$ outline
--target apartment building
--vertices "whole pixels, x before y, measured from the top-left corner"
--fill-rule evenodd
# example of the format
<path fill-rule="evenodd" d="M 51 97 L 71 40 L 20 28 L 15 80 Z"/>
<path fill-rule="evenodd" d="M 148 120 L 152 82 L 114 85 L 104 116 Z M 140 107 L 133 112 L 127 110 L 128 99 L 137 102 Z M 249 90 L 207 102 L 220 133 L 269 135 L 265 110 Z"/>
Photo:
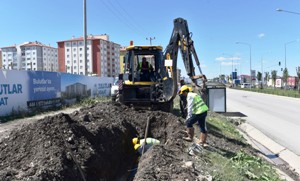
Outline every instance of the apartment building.
<path fill-rule="evenodd" d="M 1 48 L 2 52 L 2 57 L 1 55 L 2 61 L 2 69 L 14 69 L 14 66 L 17 65 L 17 50 L 16 46 L 10 46 L 8 47 L 3 47 Z"/>
<path fill-rule="evenodd" d="M 83 37 L 77 38 L 73 37 L 72 39 L 62 41 L 58 41 L 58 52 L 59 72 L 65 72 L 74 74 L 87 75 L 95 75 L 105 77 L 115 77 L 119 75 L 120 69 L 120 45 L 113 42 L 109 41 L 109 36 L 105 34 L 106 35 L 89 35 L 87 38 L 87 60 L 85 63 L 84 52 L 84 46 Z"/>
<path fill-rule="evenodd" d="M 124 72 L 124 66 L 125 64 L 124 59 L 126 55 L 126 47 L 122 46 L 124 47 L 121 47 L 120 52 L 120 71 L 121 73 Z"/>
<path fill-rule="evenodd" d="M 5 69 L 28 70 L 45 71 L 50 71 L 57 72 L 58 70 L 58 61 L 57 48 L 54 48 L 43 44 L 40 42 L 37 41 L 33 42 L 28 42 L 18 45 L 0 48 L 2 49 L 2 68 Z"/>

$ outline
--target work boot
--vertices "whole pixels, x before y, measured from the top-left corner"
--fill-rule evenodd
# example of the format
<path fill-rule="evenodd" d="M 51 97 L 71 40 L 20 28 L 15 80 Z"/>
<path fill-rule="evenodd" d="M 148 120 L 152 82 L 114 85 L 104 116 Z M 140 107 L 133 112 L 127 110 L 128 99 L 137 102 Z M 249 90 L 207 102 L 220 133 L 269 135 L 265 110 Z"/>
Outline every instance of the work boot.
<path fill-rule="evenodd" d="M 187 131 L 188 137 L 183 137 L 183 139 L 190 142 L 193 141 L 194 133 L 194 128 L 187 128 Z"/>
<path fill-rule="evenodd" d="M 208 133 L 201 133 L 200 136 L 200 140 L 199 144 L 203 146 L 203 147 L 207 147 L 209 145 L 206 144 L 207 134 Z"/>

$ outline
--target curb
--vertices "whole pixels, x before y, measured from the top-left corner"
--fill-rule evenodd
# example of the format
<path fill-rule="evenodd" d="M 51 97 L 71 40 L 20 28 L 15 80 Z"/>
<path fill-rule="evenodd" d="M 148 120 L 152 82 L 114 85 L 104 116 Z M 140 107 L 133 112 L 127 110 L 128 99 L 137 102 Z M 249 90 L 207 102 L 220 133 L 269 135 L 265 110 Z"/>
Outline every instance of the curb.
<path fill-rule="evenodd" d="M 284 147 L 280 145 L 268 137 L 251 125 L 247 123 L 244 123 L 239 126 L 239 128 L 254 140 L 270 150 L 272 153 L 276 154 L 280 158 L 289 164 L 290 168 L 291 166 L 297 174 L 300 175 L 300 156 L 297 155 L 291 151 Z"/>

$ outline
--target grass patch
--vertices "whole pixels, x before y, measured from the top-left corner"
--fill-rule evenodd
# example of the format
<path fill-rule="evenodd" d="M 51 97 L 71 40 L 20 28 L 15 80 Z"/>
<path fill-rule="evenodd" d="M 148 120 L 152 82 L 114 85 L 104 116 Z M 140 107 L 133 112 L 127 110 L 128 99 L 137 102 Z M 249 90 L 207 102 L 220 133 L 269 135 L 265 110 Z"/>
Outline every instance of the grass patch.
<path fill-rule="evenodd" d="M 216 118 L 215 114 L 210 114 L 207 118 L 206 120 L 208 125 L 208 128 L 212 131 L 218 132 L 220 134 L 228 138 L 233 139 L 244 142 L 246 141 L 236 128 L 235 125 L 230 122 L 227 121 L 226 117 L 221 116 L 217 116 Z"/>
<path fill-rule="evenodd" d="M 270 94 L 276 95 L 289 97 L 300 98 L 300 93 L 296 90 L 287 90 L 275 88 L 276 89 L 272 88 L 263 88 L 265 89 L 255 88 L 249 89 L 233 88 L 235 89 L 247 91 L 257 92 L 261 93 Z"/>
<path fill-rule="evenodd" d="M 255 150 L 247 143 L 245 138 L 240 133 L 235 126 L 241 124 L 244 120 L 234 120 L 216 113 L 209 112 L 209 113 L 206 119 L 209 136 L 208 139 L 215 139 L 211 140 L 216 144 L 211 146 L 211 149 L 204 149 L 203 153 L 197 157 L 198 163 L 194 164 L 205 173 L 211 175 L 214 181 L 245 181 L 249 180 L 262 181 L 277 181 L 281 180 L 275 169 L 275 167 L 268 162 L 257 155 Z M 174 109 L 173 114 L 180 115 L 179 100 L 179 95 L 174 100 Z"/>

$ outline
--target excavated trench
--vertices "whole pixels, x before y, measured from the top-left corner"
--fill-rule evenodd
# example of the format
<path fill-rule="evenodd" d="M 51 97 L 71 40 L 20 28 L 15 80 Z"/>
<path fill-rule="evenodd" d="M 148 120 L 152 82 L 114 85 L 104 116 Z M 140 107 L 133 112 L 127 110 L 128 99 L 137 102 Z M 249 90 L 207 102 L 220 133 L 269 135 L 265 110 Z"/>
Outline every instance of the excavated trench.
<path fill-rule="evenodd" d="M 185 146 L 181 139 L 180 131 L 183 127 L 178 117 L 168 113 L 157 111 L 136 111 L 128 107 L 114 103 L 100 103 L 90 107 L 84 108 L 71 114 L 61 114 L 51 117 L 47 117 L 34 123 L 24 126 L 17 130 L 15 130 L 6 138 L 0 141 L 0 180 L 101 180 L 160 180 L 169 179 L 171 171 L 174 178 L 182 179 L 187 178 L 191 179 L 198 175 L 194 172 L 187 172 L 187 168 L 181 167 L 186 156 L 182 154 Z M 160 140 L 161 144 L 154 146 L 141 157 L 134 179 L 131 172 L 136 167 L 138 156 L 133 147 L 132 142 L 133 137 L 144 137 L 147 119 L 150 120 L 148 136 Z"/>

